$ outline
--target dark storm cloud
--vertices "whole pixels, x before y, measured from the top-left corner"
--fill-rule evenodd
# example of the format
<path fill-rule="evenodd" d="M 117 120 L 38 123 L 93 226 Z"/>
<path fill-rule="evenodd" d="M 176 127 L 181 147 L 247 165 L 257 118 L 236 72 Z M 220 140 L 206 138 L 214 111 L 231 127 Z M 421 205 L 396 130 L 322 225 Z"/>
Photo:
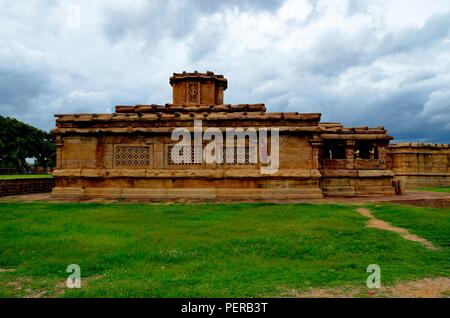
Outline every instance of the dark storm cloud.
<path fill-rule="evenodd" d="M 395 32 L 390 32 L 380 38 L 376 36 L 376 29 L 365 27 L 351 33 L 341 29 L 337 26 L 321 33 L 311 50 L 305 55 L 305 52 L 299 52 L 300 70 L 305 70 L 317 74 L 322 74 L 328 76 L 337 75 L 352 67 L 365 64 L 370 64 L 379 59 L 391 55 L 405 53 L 416 50 L 427 48 L 431 45 L 446 38 L 450 35 L 449 20 L 450 22 L 450 11 L 449 13 L 433 16 L 420 28 L 408 28 Z"/>
<path fill-rule="evenodd" d="M 428 19 L 424 26 L 418 29 L 416 28 L 406 28 L 398 32 L 390 33 L 384 37 L 380 46 L 376 51 L 376 54 L 393 54 L 411 51 L 427 47 L 449 36 L 450 34 L 450 12 L 436 15 Z"/>
<path fill-rule="evenodd" d="M 45 56 L 39 52 L 31 50 L 15 42 L 10 42 L 0 41 L 0 102 L 2 113 L 7 114 L 26 113 L 32 111 L 33 102 L 42 95 L 48 93 L 51 88 L 51 81 L 50 76 L 42 67 L 45 62 Z"/>
<path fill-rule="evenodd" d="M 202 16 L 209 15 L 224 9 L 231 9 L 236 8 L 243 11 L 269 11 L 277 9 L 283 2 L 283 0 L 230 0 L 226 1 L 204 0 L 180 0 L 176 1 L 158 0 L 149 0 L 141 7 L 132 7 L 128 9 L 113 10 L 106 10 L 103 28 L 106 35 L 111 41 L 117 41 L 128 35 L 139 36 L 144 38 L 151 44 L 160 39 L 166 36 L 172 36 L 176 38 L 182 38 L 192 33 L 197 25 L 198 21 Z M 210 25 L 214 28 L 218 25 Z M 218 24 L 223 21 L 217 21 Z"/>
<path fill-rule="evenodd" d="M 447 24 L 450 20 L 450 13 L 432 16 L 421 28 L 406 28 L 377 38 L 374 31 L 369 28 L 350 33 L 335 29 L 323 32 L 305 57 L 304 52 L 299 53 L 299 71 L 304 73 L 313 83 L 317 77 L 331 85 L 338 82 L 340 74 L 350 72 L 353 68 L 366 67 L 364 75 L 374 82 L 391 79 L 392 74 L 374 73 L 374 69 L 367 66 L 380 61 L 384 62 L 394 56 L 402 56 L 413 63 L 415 57 L 425 53 L 424 59 L 430 64 L 417 65 L 417 71 L 404 74 L 401 81 L 390 89 L 362 89 L 358 92 L 333 94 L 329 92 L 312 91 L 326 94 L 325 98 L 316 96 L 309 96 L 310 100 L 321 101 L 316 107 L 327 110 L 325 117 L 352 125 L 386 125 L 398 139 L 450 142 L 450 130 L 447 124 L 436 125 L 436 117 L 450 119 L 446 113 L 450 113 L 450 103 L 442 103 L 442 99 L 437 102 L 431 103 L 430 99 L 433 93 L 450 88 L 450 79 L 434 80 L 439 74 L 426 68 L 436 62 L 432 57 L 442 50 L 433 46 L 436 44 L 449 39 L 450 31 Z M 335 105 L 333 110 L 320 105 Z M 446 64 L 446 71 L 450 71 L 450 65 Z M 423 113 L 427 104 L 429 109 Z M 367 81 L 365 77 L 360 81 Z M 440 106 L 433 106 L 438 102 Z M 351 87 L 346 88 L 351 92 Z"/>
<path fill-rule="evenodd" d="M 450 139 L 449 115 L 450 111 L 450 103 L 445 103 L 443 98 L 433 98 L 433 94 L 440 92 L 450 98 L 450 81 L 418 81 L 411 80 L 394 87 L 386 89 L 373 89 L 355 82 L 353 89 L 351 83 L 347 88 L 350 92 L 331 92 L 327 89 L 319 89 L 315 87 L 309 92 L 303 91 L 302 95 L 316 103 L 312 109 L 320 110 L 323 114 L 323 121 L 341 122 L 348 125 L 376 127 L 381 125 L 386 127 L 397 140 L 415 140 L 441 142 L 449 143 Z M 309 79 L 314 83 L 314 78 Z"/>
<path fill-rule="evenodd" d="M 2 112 L 14 114 L 13 113 L 32 111 L 30 101 L 38 97 L 49 90 L 49 77 L 42 73 L 27 71 L 23 69 L 0 69 L 0 96 Z"/>

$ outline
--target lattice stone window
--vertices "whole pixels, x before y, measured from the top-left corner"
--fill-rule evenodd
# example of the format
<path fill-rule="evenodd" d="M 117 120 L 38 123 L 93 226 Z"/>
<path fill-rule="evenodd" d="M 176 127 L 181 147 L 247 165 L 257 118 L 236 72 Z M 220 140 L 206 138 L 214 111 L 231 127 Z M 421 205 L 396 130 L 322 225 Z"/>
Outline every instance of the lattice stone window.
<path fill-rule="evenodd" d="M 150 166 L 152 163 L 152 150 L 151 146 L 131 145 L 116 145 L 114 155 L 114 162 L 115 166 L 128 167 L 139 167 Z"/>
<path fill-rule="evenodd" d="M 191 147 L 190 149 L 190 153 L 189 155 L 191 159 L 191 163 L 181 162 L 183 163 L 178 163 L 174 161 L 171 155 L 172 151 L 172 150 L 175 146 L 174 145 L 170 145 L 167 149 L 168 149 L 167 153 L 168 159 L 167 161 L 169 166 L 184 166 L 197 165 L 201 165 L 203 164 L 203 158 L 202 160 L 203 152 L 203 148 L 201 147 Z M 201 163 L 195 163 L 195 159 L 196 157 L 201 159 L 202 161 Z M 180 152 L 180 156 L 184 156 L 183 152 L 186 148 L 181 148 Z"/>
<path fill-rule="evenodd" d="M 251 162 L 250 157 L 250 148 L 251 147 L 247 146 L 246 147 L 242 147 L 226 148 L 225 146 L 223 151 L 224 157 L 223 164 L 232 165 L 239 165 L 243 166 L 252 165 L 258 164 L 254 162 Z M 228 163 L 230 161 L 233 163 Z M 256 148 L 256 152 L 258 151 Z"/>
<path fill-rule="evenodd" d="M 236 162 L 235 160 L 235 156 L 236 148 L 228 148 L 224 147 L 223 152 L 224 160 L 223 158 L 223 163 L 226 164 L 228 163 L 226 162 L 230 162 L 232 163 Z"/>
<path fill-rule="evenodd" d="M 235 147 L 233 148 L 228 148 L 224 147 L 222 152 L 223 156 L 223 160 L 222 164 L 233 166 L 245 166 L 254 165 L 258 164 L 250 161 L 250 147 Z M 191 163 L 176 163 L 171 156 L 172 150 L 174 148 L 174 144 L 167 147 L 167 162 L 169 166 L 182 166 L 201 165 L 205 164 L 203 157 L 203 147 L 192 147 L 189 155 L 191 159 Z M 195 163 L 196 156 L 201 159 L 202 163 Z M 184 148 L 180 149 L 180 156 L 183 156 L 183 152 Z M 226 162 L 230 161 L 231 163 Z M 256 148 L 256 152 L 258 151 Z"/>

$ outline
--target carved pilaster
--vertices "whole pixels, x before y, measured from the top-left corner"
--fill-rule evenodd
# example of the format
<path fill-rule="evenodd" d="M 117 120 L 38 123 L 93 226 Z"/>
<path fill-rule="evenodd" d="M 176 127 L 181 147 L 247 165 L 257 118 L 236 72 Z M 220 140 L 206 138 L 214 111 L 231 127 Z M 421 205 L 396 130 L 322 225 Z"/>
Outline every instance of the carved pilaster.
<path fill-rule="evenodd" d="M 313 138 L 309 140 L 311 147 L 312 145 L 312 169 L 321 169 L 321 152 L 323 144 L 322 140 L 318 138 L 320 137 L 318 136 L 313 136 Z"/>
<path fill-rule="evenodd" d="M 164 167 L 164 145 L 163 140 L 161 137 L 157 137 L 154 143 L 153 154 L 154 169 L 163 169 Z"/>
<path fill-rule="evenodd" d="M 56 169 L 61 169 L 62 167 L 62 149 L 64 145 L 64 141 L 62 137 L 60 136 L 56 136 L 55 140 L 56 150 Z"/>
<path fill-rule="evenodd" d="M 355 150 L 356 142 L 353 140 L 347 140 L 346 143 L 346 151 L 347 169 L 354 169 L 355 165 Z"/>
<path fill-rule="evenodd" d="M 384 146 L 378 146 L 378 154 L 379 158 L 380 166 L 382 169 L 386 169 L 387 167 L 387 154 L 386 147 Z"/>

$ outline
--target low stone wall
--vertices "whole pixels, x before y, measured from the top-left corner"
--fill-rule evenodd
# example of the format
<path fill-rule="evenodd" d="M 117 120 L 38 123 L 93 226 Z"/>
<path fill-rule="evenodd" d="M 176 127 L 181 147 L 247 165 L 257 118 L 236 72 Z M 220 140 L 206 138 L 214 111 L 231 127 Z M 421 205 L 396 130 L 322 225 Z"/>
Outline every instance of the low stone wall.
<path fill-rule="evenodd" d="M 323 191 L 324 196 L 345 197 L 362 196 L 391 195 L 395 194 L 392 182 L 394 174 L 389 170 L 324 170 L 322 173 L 322 177 L 320 180 L 320 186 Z"/>
<path fill-rule="evenodd" d="M 0 180 L 0 196 L 4 196 L 26 194 L 51 192 L 54 186 L 54 178 L 31 178 L 29 179 L 20 179 L 4 180 Z"/>
<path fill-rule="evenodd" d="M 388 146 L 388 160 L 391 168 L 394 172 L 396 180 L 401 180 L 406 188 L 435 187 L 450 186 L 450 146 L 446 144 L 403 143 L 399 143 Z"/>

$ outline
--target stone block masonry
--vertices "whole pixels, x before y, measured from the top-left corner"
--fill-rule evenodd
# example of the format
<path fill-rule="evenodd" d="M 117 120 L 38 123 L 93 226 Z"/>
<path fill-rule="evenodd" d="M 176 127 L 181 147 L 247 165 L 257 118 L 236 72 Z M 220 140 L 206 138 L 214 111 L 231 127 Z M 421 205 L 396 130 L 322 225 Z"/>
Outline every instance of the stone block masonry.
<path fill-rule="evenodd" d="M 388 162 L 395 174 L 395 179 L 400 180 L 406 188 L 437 187 L 441 187 L 450 186 L 450 148 L 448 144 L 405 143 L 399 143 L 388 146 Z"/>
<path fill-rule="evenodd" d="M 4 180 L 0 180 L 0 196 L 5 196 L 27 194 L 38 193 L 51 192 L 54 186 L 54 178 L 31 178 L 29 179 L 22 179 Z"/>

